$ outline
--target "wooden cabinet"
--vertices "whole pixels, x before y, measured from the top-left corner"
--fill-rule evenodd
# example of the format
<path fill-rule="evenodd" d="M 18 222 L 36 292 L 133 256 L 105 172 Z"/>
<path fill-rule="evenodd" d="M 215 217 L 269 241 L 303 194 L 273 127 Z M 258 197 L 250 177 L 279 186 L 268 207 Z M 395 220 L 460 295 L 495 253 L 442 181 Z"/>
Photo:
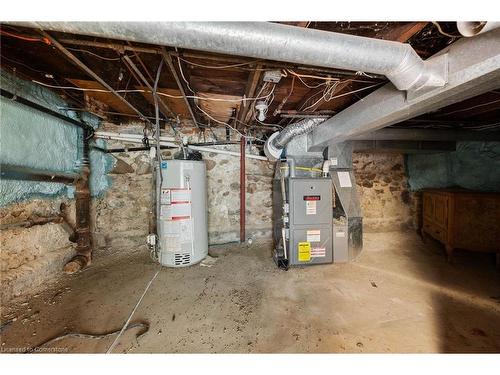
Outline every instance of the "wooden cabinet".
<path fill-rule="evenodd" d="M 497 264 L 500 260 L 500 194 L 494 193 L 481 193 L 458 190 L 423 190 L 422 234 L 426 233 L 444 244 L 450 260 L 455 247 L 473 251 L 497 252 Z"/>

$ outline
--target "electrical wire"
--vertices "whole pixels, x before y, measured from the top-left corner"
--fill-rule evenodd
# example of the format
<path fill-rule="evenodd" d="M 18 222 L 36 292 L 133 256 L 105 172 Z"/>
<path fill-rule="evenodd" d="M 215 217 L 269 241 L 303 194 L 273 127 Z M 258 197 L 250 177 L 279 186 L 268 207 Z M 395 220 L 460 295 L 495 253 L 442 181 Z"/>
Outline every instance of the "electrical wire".
<path fill-rule="evenodd" d="M 261 139 L 247 136 L 232 126 L 225 122 L 216 119 L 212 116 L 206 112 L 195 102 L 194 105 L 195 103 L 196 108 L 208 117 L 208 118 L 217 123 L 225 126 L 234 131 L 242 137 L 248 139 L 255 139 L 261 141 L 263 140 Z M 189 90 L 194 94 L 195 94 L 194 90 L 191 87 L 189 83 L 185 77 L 184 74 L 180 61 L 179 56 L 178 59 L 178 64 L 180 73 L 182 78 L 186 84 Z M 266 96 L 266 99 L 272 94 L 274 90 L 274 85 L 273 88 L 270 93 Z M 256 96 L 259 96 L 262 91 L 262 89 L 261 89 L 258 95 Z M 249 100 L 247 99 L 242 99 L 245 100 Z"/>
<path fill-rule="evenodd" d="M 186 98 L 190 99 L 194 99 L 210 101 L 231 102 L 238 102 L 253 101 L 265 99 L 269 96 L 267 95 L 261 97 L 243 98 L 228 99 L 207 97 L 202 97 L 194 95 L 186 95 Z M 78 91 L 91 92 L 96 92 L 111 93 L 110 90 L 103 89 L 99 89 L 83 88 L 72 86 L 64 86 L 52 85 L 36 80 L 31 80 L 33 82 L 46 87 L 58 89 L 74 90 Z M 123 90 L 115 90 L 116 92 L 121 93 L 153 93 L 149 90 L 139 89 L 125 89 Z M 185 96 L 177 95 L 172 95 L 164 93 L 160 91 L 156 93 L 157 95 L 174 99 L 181 99 Z M 191 88 L 189 89 L 194 93 Z"/>
<path fill-rule="evenodd" d="M 341 81 L 341 78 L 331 77 L 327 77 L 314 75 L 304 74 L 300 74 L 290 69 L 285 69 L 284 71 L 289 73 L 299 78 L 304 85 L 309 88 L 316 88 L 320 87 L 324 85 L 328 82 L 335 81 Z M 306 82 L 301 78 L 309 78 L 313 79 L 327 81 L 316 85 L 311 85 Z M 352 82 L 369 83 L 373 83 L 373 81 L 364 80 L 360 80 L 351 78 L 352 79 L 344 80 L 344 82 L 348 81 Z M 363 72 L 356 72 L 356 75 L 360 75 L 365 76 L 371 78 L 376 78 Z"/>
<path fill-rule="evenodd" d="M 432 24 L 435 25 L 439 33 L 445 36 L 453 38 L 459 38 L 460 36 L 453 35 L 448 33 L 444 32 L 438 22 L 432 21 Z"/>
<path fill-rule="evenodd" d="M 48 73 L 31 67 L 30 66 L 20 62 L 13 59 L 8 58 L 4 55 L 1 55 L 0 59 L 4 59 L 12 63 L 20 65 L 35 72 L 41 73 L 45 75 L 49 74 Z"/>
<path fill-rule="evenodd" d="M 39 352 L 41 348 L 49 344 L 51 344 L 70 337 L 72 338 L 93 339 L 101 339 L 106 338 L 112 336 L 121 332 L 121 328 L 113 331 L 109 332 L 94 334 L 73 332 L 65 334 L 60 335 L 52 338 L 32 348 L 29 348 L 25 353 Z M 149 328 L 149 324 L 145 322 L 138 322 L 129 324 L 125 330 L 126 331 L 130 329 L 138 327 L 144 328 L 136 335 L 136 339 L 140 338 L 143 335 L 148 332 Z"/>
<path fill-rule="evenodd" d="M 341 94 L 330 97 L 329 101 L 330 100 L 349 95 L 375 87 L 385 83 L 386 82 L 381 82 L 376 84 L 356 90 Z M 323 100 L 323 97 L 316 102 L 312 105 L 304 109 L 305 110 L 306 110 L 315 106 L 319 101 Z"/>
<path fill-rule="evenodd" d="M 221 66 L 215 65 L 213 66 L 196 63 L 186 59 L 182 58 L 179 56 L 177 56 L 178 59 L 183 61 L 191 65 L 209 69 L 225 69 L 238 67 L 243 66 L 252 65 L 262 60 L 254 60 L 249 62 L 233 64 L 229 65 L 219 65 Z"/>
<path fill-rule="evenodd" d="M 486 103 L 482 103 L 477 105 L 465 108 L 463 108 L 453 111 L 443 113 L 439 113 L 439 116 L 441 116 L 462 112 L 480 107 L 488 105 L 493 104 L 500 102 L 500 99 L 498 99 Z"/>
<path fill-rule="evenodd" d="M 124 331 L 126 331 L 129 324 L 135 312 L 139 306 L 150 287 L 151 285 L 158 275 L 161 269 L 160 267 L 153 276 L 147 285 L 143 293 L 136 304 L 134 308 L 130 314 L 127 320 L 120 331 L 118 335 L 113 342 L 106 352 L 106 354 L 110 354 L 116 345 L 119 338 L 120 338 Z"/>
<path fill-rule="evenodd" d="M 13 33 L 0 29 L 0 34 L 3 35 L 8 36 L 19 39 L 24 41 L 33 42 L 42 42 L 48 45 L 52 44 L 50 40 L 48 38 L 42 37 L 44 38 L 34 37 L 30 37 Z"/>
<path fill-rule="evenodd" d="M 117 61 L 121 60 L 121 57 L 114 58 L 110 58 L 102 56 L 91 51 L 85 49 L 81 49 L 75 48 L 66 47 L 66 49 L 74 51 L 77 51 L 89 54 L 99 58 L 103 60 L 112 61 Z"/>

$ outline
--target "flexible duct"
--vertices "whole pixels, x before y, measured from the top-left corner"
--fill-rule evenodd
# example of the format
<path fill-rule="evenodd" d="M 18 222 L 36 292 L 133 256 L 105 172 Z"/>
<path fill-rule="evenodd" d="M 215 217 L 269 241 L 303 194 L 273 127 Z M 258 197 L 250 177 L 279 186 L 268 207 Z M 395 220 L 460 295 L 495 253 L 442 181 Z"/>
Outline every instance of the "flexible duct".
<path fill-rule="evenodd" d="M 302 120 L 288 126 L 281 131 L 273 133 L 268 139 L 264 147 L 264 151 L 269 160 L 274 161 L 279 159 L 284 148 L 294 137 L 311 132 L 315 128 L 326 120 L 325 118 L 311 118 Z"/>
<path fill-rule="evenodd" d="M 63 32 L 183 48 L 218 53 L 235 55 L 307 65 L 383 74 L 400 90 L 415 90 L 425 86 L 443 86 L 446 82 L 441 64 L 437 69 L 432 62 L 423 61 L 409 44 L 384 40 L 265 22 L 14 22 L 13 24 Z"/>

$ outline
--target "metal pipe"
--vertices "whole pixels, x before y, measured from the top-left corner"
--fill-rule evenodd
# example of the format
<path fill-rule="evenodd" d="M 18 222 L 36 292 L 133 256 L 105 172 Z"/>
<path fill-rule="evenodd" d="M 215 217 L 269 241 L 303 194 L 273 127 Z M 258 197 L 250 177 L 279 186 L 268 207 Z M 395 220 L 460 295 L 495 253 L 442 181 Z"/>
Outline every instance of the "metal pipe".
<path fill-rule="evenodd" d="M 195 150 L 202 152 L 210 152 L 228 155 L 238 157 L 242 156 L 240 152 L 236 152 L 206 147 L 194 146 L 188 145 L 189 148 Z M 268 158 L 264 156 L 250 154 L 246 153 L 245 156 L 248 159 L 252 159 L 264 161 L 268 161 Z"/>
<path fill-rule="evenodd" d="M 114 140 L 126 142 L 142 144 L 142 136 L 135 134 L 127 134 L 131 137 L 125 137 L 125 133 L 107 133 L 110 135 L 104 135 L 105 132 L 96 132 L 95 135 L 98 138 L 109 140 Z M 188 144 L 187 147 L 193 150 L 204 152 L 223 154 L 238 157 L 240 157 L 240 153 L 238 152 L 231 151 L 202 146 Z M 160 139 L 160 146 L 167 146 L 172 148 L 176 148 L 181 147 L 177 144 L 169 141 L 164 141 L 164 139 L 172 139 L 169 137 L 165 137 L 161 136 Z M 264 156 L 250 154 L 246 153 L 246 158 L 251 159 L 266 161 L 269 159 Z M 114 135 L 112 134 L 120 134 L 120 136 Z"/>
<path fill-rule="evenodd" d="M 443 86 L 446 81 L 444 73 L 446 62 L 441 60 L 438 69 L 423 61 L 409 44 L 384 40 L 265 22 L 13 22 L 18 25 L 62 32 L 161 45 L 219 53 L 295 63 L 299 64 L 383 74 L 400 90 L 414 90 L 426 86 Z"/>
<path fill-rule="evenodd" d="M 246 149 L 246 141 L 245 137 L 241 137 L 240 140 L 240 242 L 242 243 L 246 242 L 245 224 L 246 214 L 246 170 L 245 159 Z"/>
<path fill-rule="evenodd" d="M 284 148 L 294 137 L 311 132 L 313 130 L 319 125 L 327 119 L 323 118 L 309 118 L 297 122 L 288 126 L 279 132 L 273 133 L 268 139 L 264 147 L 264 151 L 269 160 L 274 161 L 279 159 Z"/>
<path fill-rule="evenodd" d="M 500 27 L 500 22 L 482 21 L 471 22 L 469 21 L 462 21 L 457 23 L 457 28 L 461 35 L 466 37 L 470 37 L 489 31 L 493 30 Z"/>
<path fill-rule="evenodd" d="M 133 138 L 141 140 L 144 138 L 144 135 L 140 134 L 114 132 L 96 131 L 94 134 L 95 137 L 100 138 L 107 139 L 104 137 L 118 137 L 129 138 L 127 139 Z M 160 135 L 160 140 L 163 141 L 169 142 L 173 142 L 176 140 L 175 137 L 161 136 Z"/>
<path fill-rule="evenodd" d="M 0 175 L 2 179 L 6 179 L 38 181 L 61 183 L 70 185 L 74 183 L 78 178 L 78 174 L 74 173 L 68 173 L 34 169 L 28 167 L 16 166 L 2 163 L 0 166 Z"/>
<path fill-rule="evenodd" d="M 90 265 L 92 256 L 92 249 L 90 227 L 90 200 L 91 198 L 89 184 L 90 173 L 89 154 L 89 136 L 86 130 L 83 137 L 84 141 L 83 147 L 82 170 L 80 176 L 75 185 L 76 213 L 76 222 L 75 226 L 76 242 L 76 254 L 63 268 L 64 272 L 69 274 L 74 273 Z"/>
<path fill-rule="evenodd" d="M 64 115 L 60 113 L 38 104 L 29 100 L 16 95 L 6 90 L 1 89 L 1 96 L 29 107 L 50 115 L 54 117 L 62 120 L 71 124 L 79 127 L 83 129 L 92 129 L 91 126 L 77 120 Z"/>

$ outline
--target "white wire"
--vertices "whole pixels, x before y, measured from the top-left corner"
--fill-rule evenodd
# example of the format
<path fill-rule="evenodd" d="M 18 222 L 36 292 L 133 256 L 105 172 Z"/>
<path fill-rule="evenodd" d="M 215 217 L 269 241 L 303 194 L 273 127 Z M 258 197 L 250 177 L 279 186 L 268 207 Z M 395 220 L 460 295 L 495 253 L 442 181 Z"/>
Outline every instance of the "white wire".
<path fill-rule="evenodd" d="M 189 60 L 177 56 L 177 58 L 191 65 L 205 68 L 210 69 L 225 69 L 243 66 L 254 64 L 261 60 L 256 60 L 248 62 L 235 64 L 222 66 L 218 66 L 216 65 L 212 66 L 195 63 Z"/>
<path fill-rule="evenodd" d="M 156 272 L 148 283 L 143 293 L 139 299 L 124 325 L 119 333 L 111 345 L 106 352 L 106 354 L 107 354 L 111 353 L 114 348 L 115 347 L 118 340 L 121 336 L 128 326 L 134 314 L 150 287 L 153 282 L 159 273 L 161 269 L 161 268 L 156 271 Z"/>
<path fill-rule="evenodd" d="M 229 128 L 234 131 L 242 137 L 246 137 L 246 136 L 235 128 L 230 125 L 229 124 L 216 119 L 206 112 L 195 102 L 196 103 L 194 103 L 198 110 L 199 110 L 204 114 L 210 119 L 217 123 L 225 126 Z M 195 91 L 191 88 L 189 83 L 186 79 L 184 75 L 182 67 L 180 63 L 180 59 L 178 56 L 178 64 L 182 79 L 183 79 L 186 84 L 188 88 L 194 95 Z"/>
<path fill-rule="evenodd" d="M 110 58 L 99 55 L 91 51 L 85 49 L 81 49 L 75 48 L 66 47 L 66 49 L 74 51 L 78 51 L 82 52 L 87 53 L 94 56 L 104 60 L 111 61 L 116 61 L 121 60 L 121 57 L 114 58 Z"/>
<path fill-rule="evenodd" d="M 381 84 L 382 83 L 378 83 L 367 87 L 361 88 L 360 89 L 337 95 L 331 97 L 329 100 L 335 99 L 340 97 L 352 94 L 372 88 Z M 312 105 L 311 105 L 304 109 L 304 111 L 315 106 L 316 104 L 322 100 L 323 100 L 323 95 L 321 98 Z"/>
<path fill-rule="evenodd" d="M 209 101 L 232 102 L 241 102 L 261 100 L 265 100 L 268 96 L 268 95 L 260 97 L 246 98 L 225 99 L 221 98 L 203 97 L 198 96 L 194 95 L 188 95 L 185 97 L 192 99 L 205 100 Z M 104 89 L 95 89 L 83 88 L 71 86 L 64 86 L 52 85 L 42 82 L 35 80 L 31 80 L 33 82 L 46 87 L 58 89 L 72 90 L 90 92 L 98 92 L 111 93 L 112 91 Z M 126 89 L 122 90 L 115 90 L 116 92 L 121 93 L 149 93 L 153 94 L 151 90 L 137 89 Z M 176 99 L 181 99 L 185 96 L 176 95 L 172 95 L 160 92 L 157 92 L 157 95 L 171 98 Z"/>
<path fill-rule="evenodd" d="M 459 38 L 459 36 L 454 35 L 444 32 L 438 22 L 432 21 L 432 22 L 436 27 L 437 28 L 439 33 L 445 36 L 453 38 Z"/>

